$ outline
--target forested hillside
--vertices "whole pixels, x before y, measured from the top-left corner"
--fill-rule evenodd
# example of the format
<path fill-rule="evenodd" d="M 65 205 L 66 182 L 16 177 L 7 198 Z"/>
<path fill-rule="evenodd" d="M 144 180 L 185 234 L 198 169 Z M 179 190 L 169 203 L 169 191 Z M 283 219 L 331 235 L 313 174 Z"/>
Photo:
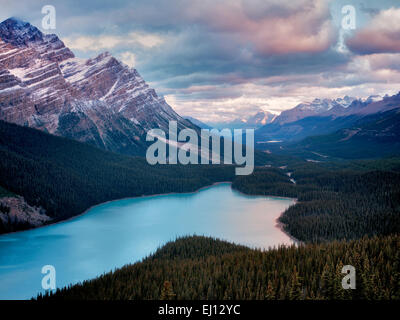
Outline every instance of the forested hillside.
<path fill-rule="evenodd" d="M 196 237 L 181 238 L 164 246 L 153 255 L 141 262 L 120 269 L 90 281 L 57 291 L 53 296 L 39 296 L 38 299 L 93 299 L 97 300 L 160 299 L 326 299 L 400 299 L 400 236 L 389 236 L 380 238 L 364 239 L 346 242 L 335 242 L 327 244 L 283 247 L 264 252 L 243 247 L 210 238 Z M 348 264 L 356 267 L 356 290 L 344 290 L 341 284 L 344 276 L 341 272 L 342 266 Z"/>
<path fill-rule="evenodd" d="M 217 181 L 233 181 L 232 187 L 244 193 L 296 197 L 299 201 L 284 213 L 280 219 L 289 233 L 306 244 L 299 247 L 281 248 L 263 252 L 204 237 L 189 237 L 170 243 L 145 260 L 68 289 L 59 290 L 54 296 L 44 298 L 67 299 L 157 299 L 162 298 L 185 299 L 399 299 L 400 278 L 399 274 L 400 230 L 400 158 L 391 158 L 374 161 L 362 161 L 316 164 L 289 159 L 287 165 L 278 167 L 275 161 L 273 167 L 258 166 L 251 176 L 234 176 L 234 166 L 149 166 L 145 159 L 114 154 L 74 141 L 49 135 L 36 130 L 0 122 L 0 195 L 21 194 L 32 205 L 42 206 L 55 221 L 79 214 L 92 205 L 114 199 L 158 193 L 192 191 Z M 357 290 L 343 290 L 341 286 L 341 267 L 348 263 L 357 269 Z M 0 232 L 9 232 L 10 226 L 0 225 Z"/>
<path fill-rule="evenodd" d="M 0 122 L 0 191 L 1 195 L 22 194 L 31 204 L 42 206 L 55 221 L 78 214 L 94 204 L 113 199 L 157 193 L 194 191 L 200 187 L 218 181 L 233 181 L 233 187 L 245 193 L 296 197 L 299 201 L 282 215 L 281 220 L 288 232 L 301 241 L 319 243 L 262 252 L 208 238 L 196 237 L 185 238 L 167 245 L 143 261 L 68 289 L 63 289 L 50 298 L 75 299 L 154 299 L 164 298 L 185 299 L 399 299 L 400 205 L 400 158 L 391 158 L 382 160 L 316 164 L 289 159 L 287 166 L 260 167 L 250 176 L 235 176 L 233 166 L 149 166 L 144 159 L 114 154 L 70 140 L 52 136 L 36 130 Z M 345 264 L 355 265 L 357 272 L 357 290 L 344 291 L 341 287 L 341 267 Z M 355 241 L 322 243 L 336 239 L 359 239 Z M 6 232 L 11 227 L 2 225 L 1 232 Z"/>
<path fill-rule="evenodd" d="M 215 165 L 189 166 L 174 165 L 170 166 L 158 165 L 154 166 L 148 165 L 144 158 L 120 155 L 101 150 L 91 146 L 71 140 L 50 135 L 34 129 L 23 127 L 0 121 L 0 186 L 9 191 L 23 196 L 30 205 L 43 207 L 48 215 L 56 221 L 80 214 L 93 205 L 110 200 L 144 195 L 173 192 L 190 192 L 214 182 L 232 180 L 234 175 L 234 168 L 230 166 Z M 18 229 L 18 226 L 11 226 L 0 224 L 0 233 Z"/>
<path fill-rule="evenodd" d="M 376 159 L 381 157 L 400 154 L 400 109 L 397 107 L 396 109 L 367 116 L 349 126 L 342 126 L 343 129 L 329 132 L 329 134 L 310 136 L 299 142 L 285 146 L 283 153 L 289 154 L 306 158 L 316 159 L 325 161 L 333 158 L 352 159 Z"/>
<path fill-rule="evenodd" d="M 14 194 L 5 189 L 0 186 L 0 197 L 12 196 Z"/>
<path fill-rule="evenodd" d="M 398 158 L 373 161 L 361 161 L 346 163 L 314 164 L 288 159 L 288 165 L 281 168 L 268 167 L 257 167 L 251 176 L 235 176 L 233 167 L 220 165 L 164 166 L 149 166 L 143 158 L 120 155 L 108 152 L 74 141 L 49 135 L 33 129 L 21 127 L 0 121 L 0 185 L 6 190 L 23 196 L 30 205 L 43 207 L 48 215 L 56 221 L 82 213 L 90 206 L 110 200 L 143 195 L 171 192 L 189 192 L 218 181 L 233 181 L 233 188 L 248 194 L 255 194 L 285 196 L 298 198 L 299 202 L 284 213 L 280 220 L 290 234 L 302 241 L 322 241 L 338 239 L 356 239 L 364 236 L 385 235 L 399 232 L 400 186 L 397 182 L 400 177 L 400 162 Z M 258 162 L 267 161 L 274 162 L 274 158 L 257 154 Z M 0 231 L 18 230 L 18 226 L 6 226 L 1 224 Z M 296 185 L 289 181 L 288 172 L 292 172 Z M 277 158 L 276 163 L 281 163 L 285 158 Z"/>
<path fill-rule="evenodd" d="M 108 152 L 80 142 L 47 134 L 41 131 L 0 121 L 0 187 L 19 195 L 23 196 L 30 205 L 43 207 L 48 215 L 53 218 L 52 222 L 64 219 L 81 213 L 93 205 L 107 201 L 127 197 L 173 192 L 192 192 L 204 186 L 220 181 L 232 181 L 235 175 L 233 166 L 215 165 L 149 165 L 143 157 L 134 157 Z M 255 163 L 259 165 L 267 164 L 277 166 L 283 163 L 296 163 L 297 160 L 282 156 L 274 156 L 256 150 L 255 155 Z M 26 229 L 26 224 L 19 226 L 17 221 L 8 222 L 14 225 L 4 225 L 0 220 L 0 233 L 22 229 Z"/>
<path fill-rule="evenodd" d="M 309 242 L 316 242 L 345 239 L 358 239 L 364 236 L 400 234 L 400 180 L 399 161 L 396 157 L 387 160 L 369 161 L 361 161 L 353 163 L 323 165 L 311 164 L 290 166 L 284 170 L 257 169 L 252 175 L 235 178 L 233 187 L 245 193 L 252 194 L 268 194 L 294 197 L 298 198 L 298 203 L 286 210 L 279 220 L 285 225 L 286 231 L 299 240 Z M 296 183 L 291 183 L 285 175 L 289 170 Z"/>

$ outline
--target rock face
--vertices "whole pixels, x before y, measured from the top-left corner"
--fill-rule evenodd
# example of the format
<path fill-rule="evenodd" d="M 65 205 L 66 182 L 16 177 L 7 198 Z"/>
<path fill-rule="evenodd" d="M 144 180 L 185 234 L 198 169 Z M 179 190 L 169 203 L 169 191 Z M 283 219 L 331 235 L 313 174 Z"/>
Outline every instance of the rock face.
<path fill-rule="evenodd" d="M 277 116 L 267 111 L 259 111 L 254 115 L 250 117 L 246 120 L 246 123 L 250 126 L 254 126 L 252 127 L 257 128 L 261 126 L 273 122 L 276 117 Z"/>
<path fill-rule="evenodd" d="M 256 129 L 264 125 L 271 123 L 277 116 L 277 115 L 267 111 L 258 111 L 257 113 L 249 115 L 250 116 L 239 117 L 231 121 L 227 122 L 212 122 L 209 124 L 213 127 L 220 129 L 228 128 L 229 129 Z M 197 123 L 192 121 L 194 123 L 197 125 Z"/>
<path fill-rule="evenodd" d="M 145 136 L 148 129 L 159 128 L 167 131 L 169 120 L 177 121 L 179 128 L 196 128 L 193 124 L 180 117 L 166 102 L 163 98 L 158 96 L 154 89 L 150 88 L 136 70 L 128 67 L 106 52 L 88 60 L 76 58 L 73 54 L 56 35 L 45 35 L 34 26 L 11 17 L 0 24 L 0 119 L 11 122 L 36 128 L 54 134 L 93 144 L 108 150 L 130 154 L 143 154 L 145 147 Z"/>
<path fill-rule="evenodd" d="M 14 196 L 12 197 L 4 197 L 0 198 L 0 222 L 2 226 L 3 231 L 12 231 L 19 230 L 23 225 L 23 228 L 37 227 L 42 225 L 51 220 L 51 218 L 45 214 L 45 209 L 38 207 L 33 207 L 28 204 L 23 197 L 19 196 Z"/>

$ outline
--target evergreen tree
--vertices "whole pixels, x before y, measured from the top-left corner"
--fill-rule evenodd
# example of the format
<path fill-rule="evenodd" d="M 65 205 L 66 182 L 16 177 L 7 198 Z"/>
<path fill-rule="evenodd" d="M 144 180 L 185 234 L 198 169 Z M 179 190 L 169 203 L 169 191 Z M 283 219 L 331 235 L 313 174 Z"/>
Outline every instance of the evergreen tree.
<path fill-rule="evenodd" d="M 175 299 L 175 295 L 176 296 L 173 291 L 171 282 L 165 280 L 161 291 L 160 300 L 171 300 Z"/>

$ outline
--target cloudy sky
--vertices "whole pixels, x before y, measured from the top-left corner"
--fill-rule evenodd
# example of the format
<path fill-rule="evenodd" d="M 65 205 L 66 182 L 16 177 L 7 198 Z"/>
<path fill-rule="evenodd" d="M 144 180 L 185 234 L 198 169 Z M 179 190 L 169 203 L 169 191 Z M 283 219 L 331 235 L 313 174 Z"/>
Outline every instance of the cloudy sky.
<path fill-rule="evenodd" d="M 400 90 L 400 0 L 394 0 L 157 0 L 67 0 L 61 1 L 1 0 L 0 21 L 12 16 L 31 22 L 41 29 L 43 15 L 40 11 L 44 5 L 53 5 L 56 9 L 56 30 L 51 31 L 59 36 L 74 52 L 78 57 L 93 57 L 104 51 L 108 51 L 127 64 L 138 69 L 144 79 L 182 115 L 190 115 L 204 121 L 218 122 L 251 115 L 260 110 L 267 110 L 275 112 L 294 107 L 298 103 L 318 98 L 334 98 L 346 95 L 361 97 L 377 94 L 394 94 Z M 343 29 L 342 19 L 347 15 L 341 12 L 345 5 L 352 5 L 355 9 L 355 30 Z"/>

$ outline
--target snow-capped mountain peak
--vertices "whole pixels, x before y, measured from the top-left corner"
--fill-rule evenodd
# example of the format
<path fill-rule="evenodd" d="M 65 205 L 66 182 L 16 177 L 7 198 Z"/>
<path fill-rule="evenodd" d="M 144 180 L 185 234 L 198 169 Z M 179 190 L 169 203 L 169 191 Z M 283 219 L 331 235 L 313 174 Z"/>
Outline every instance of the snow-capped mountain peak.
<path fill-rule="evenodd" d="M 367 99 L 366 98 L 364 102 L 369 103 L 376 102 L 382 100 L 382 96 L 378 95 L 373 95 L 369 96 Z"/>
<path fill-rule="evenodd" d="M 323 98 L 325 99 L 316 98 L 311 102 L 305 102 L 300 104 L 293 108 L 288 110 L 282 111 L 280 115 L 274 119 L 274 123 L 282 124 L 296 121 L 306 117 L 319 115 L 326 112 L 333 111 L 339 109 L 344 109 L 350 106 L 350 104 L 356 99 L 348 96 L 342 98 L 332 99 Z"/>
<path fill-rule="evenodd" d="M 119 61 L 107 52 L 90 59 L 76 58 L 73 54 L 56 35 L 46 35 L 30 24 L 11 17 L 0 24 L 0 119 L 44 130 L 51 133 L 68 137 L 93 144 L 110 150 L 136 154 L 143 152 L 144 136 L 147 130 L 158 127 L 166 130 L 170 120 L 177 121 L 180 128 L 194 126 L 181 117 L 148 85 L 135 69 L 129 67 Z"/>
<path fill-rule="evenodd" d="M 14 45 L 26 45 L 30 42 L 43 41 L 43 34 L 40 30 L 28 23 L 21 20 L 13 17 L 8 19 L 1 23 L 0 28 L 0 36 L 5 42 L 10 43 Z"/>

